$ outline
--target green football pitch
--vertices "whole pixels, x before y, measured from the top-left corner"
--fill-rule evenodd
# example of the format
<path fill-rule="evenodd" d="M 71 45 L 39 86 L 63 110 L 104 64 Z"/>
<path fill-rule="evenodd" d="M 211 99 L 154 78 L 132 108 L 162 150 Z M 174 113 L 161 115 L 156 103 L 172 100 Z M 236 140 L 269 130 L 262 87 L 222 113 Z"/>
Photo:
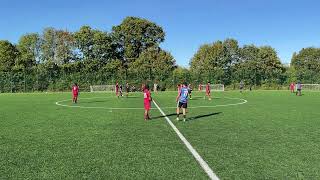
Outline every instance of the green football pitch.
<path fill-rule="evenodd" d="M 141 92 L 130 94 L 128 98 L 123 97 L 118 99 L 112 93 L 81 93 L 78 104 L 72 105 L 70 93 L 37 93 L 32 94 L 0 94 L 0 179 L 208 179 L 208 176 L 156 106 L 152 104 L 151 121 L 144 121 L 143 114 L 143 100 Z M 240 93 L 233 90 L 225 92 L 213 92 L 213 101 L 205 100 L 202 93 L 194 92 L 193 99 L 189 101 L 189 107 L 186 122 L 176 121 L 175 108 L 175 100 L 176 92 L 165 92 L 151 95 L 155 101 L 186 139 L 220 179 L 320 179 L 320 94 L 316 92 L 305 92 L 300 98 L 286 91 L 256 91 Z"/>

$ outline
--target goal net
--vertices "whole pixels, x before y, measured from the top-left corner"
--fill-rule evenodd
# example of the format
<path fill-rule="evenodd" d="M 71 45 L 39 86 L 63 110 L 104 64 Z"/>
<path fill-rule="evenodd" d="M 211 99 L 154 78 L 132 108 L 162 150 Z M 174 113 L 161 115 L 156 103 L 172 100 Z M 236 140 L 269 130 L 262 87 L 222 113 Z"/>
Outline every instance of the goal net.
<path fill-rule="evenodd" d="M 93 85 L 91 86 L 90 87 L 90 92 L 115 92 L 115 85 Z"/>
<path fill-rule="evenodd" d="M 210 86 L 210 90 L 213 91 L 224 91 L 224 85 L 222 84 L 211 84 Z M 201 91 L 206 91 L 206 85 L 202 85 L 201 87 Z"/>
<path fill-rule="evenodd" d="M 302 89 L 308 91 L 320 91 L 320 84 L 302 84 Z"/>

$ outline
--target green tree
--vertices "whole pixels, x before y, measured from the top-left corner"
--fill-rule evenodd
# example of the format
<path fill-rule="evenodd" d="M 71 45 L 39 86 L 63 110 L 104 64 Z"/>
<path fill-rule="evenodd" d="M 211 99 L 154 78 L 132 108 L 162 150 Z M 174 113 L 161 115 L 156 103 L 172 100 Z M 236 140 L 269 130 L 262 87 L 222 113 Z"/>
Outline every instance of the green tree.
<path fill-rule="evenodd" d="M 298 54 L 295 53 L 292 58 L 291 63 L 292 69 L 293 67 L 296 71 L 296 75 L 298 79 L 299 80 L 304 82 L 305 83 L 320 83 L 320 76 L 318 72 L 320 71 L 320 48 L 308 47 L 310 48 L 304 48 L 300 50 Z"/>
<path fill-rule="evenodd" d="M 45 28 L 43 32 L 43 34 L 41 40 L 41 62 L 46 62 L 50 61 L 54 62 L 55 61 L 57 44 L 56 31 L 55 29 L 50 27 L 51 28 Z"/>
<path fill-rule="evenodd" d="M 269 46 L 261 46 L 258 54 L 259 66 L 260 73 L 264 81 L 270 83 L 278 83 L 279 80 L 281 76 L 284 71 L 284 68 L 280 60 L 277 55 L 277 53 L 274 48 L 273 48 Z"/>
<path fill-rule="evenodd" d="M 261 77 L 259 67 L 259 63 L 258 58 L 259 48 L 253 45 L 246 45 L 241 48 L 240 47 L 239 55 L 240 57 L 238 63 L 235 64 L 234 73 L 234 74 L 233 78 L 235 82 L 239 82 L 242 80 L 244 80 L 246 84 L 251 84 L 249 85 L 257 84 L 261 81 Z"/>
<path fill-rule="evenodd" d="M 55 35 L 56 33 L 55 39 L 56 43 L 55 54 L 54 62 L 58 64 L 65 64 L 69 63 L 75 59 L 74 56 L 74 51 L 75 49 L 74 42 L 75 44 L 74 39 L 71 33 L 67 31 L 61 30 L 56 30 Z"/>
<path fill-rule="evenodd" d="M 159 46 L 160 43 L 164 41 L 165 33 L 162 28 L 156 24 L 145 19 L 140 18 L 136 17 L 128 17 L 123 20 L 121 24 L 112 28 L 112 35 L 119 48 L 118 49 L 119 53 L 122 54 L 123 58 L 131 59 L 134 58 L 138 58 L 141 53 L 151 47 Z"/>
<path fill-rule="evenodd" d="M 134 73 L 136 78 L 138 78 L 142 80 L 147 80 L 147 79 L 151 81 L 157 80 L 158 81 L 164 81 L 169 78 L 172 74 L 172 73 L 176 66 L 175 61 L 172 55 L 169 53 L 159 48 L 149 48 L 149 49 L 141 53 L 139 57 L 136 61 L 131 64 L 130 69 Z"/>
<path fill-rule="evenodd" d="M 22 36 L 19 41 L 17 47 L 20 53 L 19 59 L 18 57 L 15 65 L 20 67 L 23 69 L 30 69 L 34 66 L 35 66 L 38 61 L 39 63 L 40 57 L 40 36 L 36 33 L 30 33 L 32 34 L 27 34 Z"/>
<path fill-rule="evenodd" d="M 173 79 L 174 85 L 180 84 L 186 82 L 188 83 L 191 82 L 191 75 L 189 69 L 181 67 L 176 67 L 178 68 L 174 69 L 173 74 Z"/>
<path fill-rule="evenodd" d="M 117 51 L 117 46 L 115 42 L 114 44 L 111 35 L 106 32 L 99 31 L 95 31 L 94 34 L 93 38 L 92 53 L 93 55 L 91 56 L 95 58 L 95 59 L 100 61 L 106 63 L 111 60 L 119 58 Z"/>
<path fill-rule="evenodd" d="M 6 40 L 0 40 L 0 71 L 9 72 L 10 72 L 15 64 L 15 62 L 19 54 L 19 53 L 16 47 L 8 41 Z"/>
<path fill-rule="evenodd" d="M 86 60 L 88 59 L 93 60 L 94 58 L 93 48 L 94 42 L 94 35 L 96 31 L 97 30 L 93 30 L 90 26 L 82 26 L 79 31 L 78 31 L 74 33 L 74 37 L 76 44 L 77 48 L 79 49 L 81 54 L 79 56 L 84 59 Z"/>
<path fill-rule="evenodd" d="M 231 66 L 239 61 L 239 51 L 238 42 L 233 39 L 227 39 L 224 41 L 217 41 L 211 44 L 206 44 L 200 47 L 199 49 L 191 60 L 190 64 L 191 68 L 191 75 L 195 78 L 197 82 L 210 81 L 214 81 L 218 83 L 223 83 L 227 84 L 230 83 L 231 75 Z"/>

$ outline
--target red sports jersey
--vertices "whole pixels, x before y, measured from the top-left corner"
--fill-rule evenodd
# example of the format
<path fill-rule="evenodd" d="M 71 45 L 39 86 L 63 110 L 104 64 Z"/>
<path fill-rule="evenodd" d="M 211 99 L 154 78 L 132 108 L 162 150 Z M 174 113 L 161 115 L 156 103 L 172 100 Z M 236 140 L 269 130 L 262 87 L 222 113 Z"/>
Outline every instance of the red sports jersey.
<path fill-rule="evenodd" d="M 293 90 L 294 90 L 295 84 L 293 83 L 290 84 L 290 89 Z"/>
<path fill-rule="evenodd" d="M 77 95 L 79 91 L 79 87 L 77 86 L 73 86 L 72 89 L 73 94 L 76 95 Z"/>
<path fill-rule="evenodd" d="M 178 92 L 179 94 L 182 87 L 181 85 L 178 85 Z"/>
<path fill-rule="evenodd" d="M 210 92 L 210 85 L 207 84 L 206 87 L 206 91 L 209 92 Z"/>
<path fill-rule="evenodd" d="M 116 84 L 116 92 L 120 91 L 119 90 L 119 86 L 120 85 Z"/>
<path fill-rule="evenodd" d="M 150 92 L 148 89 L 145 89 L 144 92 L 144 101 L 150 101 L 151 98 L 149 97 L 151 97 Z"/>
<path fill-rule="evenodd" d="M 150 110 L 151 106 L 151 101 L 150 103 L 151 99 L 151 95 L 149 90 L 148 89 L 144 89 L 144 106 L 145 110 Z"/>

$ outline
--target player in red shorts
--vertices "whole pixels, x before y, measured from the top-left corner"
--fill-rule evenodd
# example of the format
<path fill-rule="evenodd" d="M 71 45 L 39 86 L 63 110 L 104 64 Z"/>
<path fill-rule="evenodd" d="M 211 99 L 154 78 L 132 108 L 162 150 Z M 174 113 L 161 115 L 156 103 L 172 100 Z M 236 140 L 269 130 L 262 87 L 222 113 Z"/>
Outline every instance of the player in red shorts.
<path fill-rule="evenodd" d="M 291 93 L 294 93 L 295 85 L 293 82 L 290 84 L 290 89 Z"/>
<path fill-rule="evenodd" d="M 74 83 L 73 88 L 72 86 L 73 100 L 72 99 L 73 103 L 77 103 L 79 92 L 79 88 L 77 84 L 78 83 Z"/>
<path fill-rule="evenodd" d="M 206 86 L 206 95 L 209 99 L 210 101 L 211 99 L 211 93 L 210 82 L 208 82 Z"/>
<path fill-rule="evenodd" d="M 200 83 L 198 87 L 198 91 L 202 91 L 202 84 Z"/>
<path fill-rule="evenodd" d="M 152 102 L 151 94 L 149 88 L 149 87 L 150 86 L 146 85 L 145 84 L 143 93 L 144 95 L 144 110 L 145 108 L 144 117 L 145 121 L 148 120 L 150 120 L 149 113 L 151 106 L 151 100 Z"/>
<path fill-rule="evenodd" d="M 117 81 L 115 88 L 116 92 L 116 95 L 119 99 L 119 85 Z"/>

